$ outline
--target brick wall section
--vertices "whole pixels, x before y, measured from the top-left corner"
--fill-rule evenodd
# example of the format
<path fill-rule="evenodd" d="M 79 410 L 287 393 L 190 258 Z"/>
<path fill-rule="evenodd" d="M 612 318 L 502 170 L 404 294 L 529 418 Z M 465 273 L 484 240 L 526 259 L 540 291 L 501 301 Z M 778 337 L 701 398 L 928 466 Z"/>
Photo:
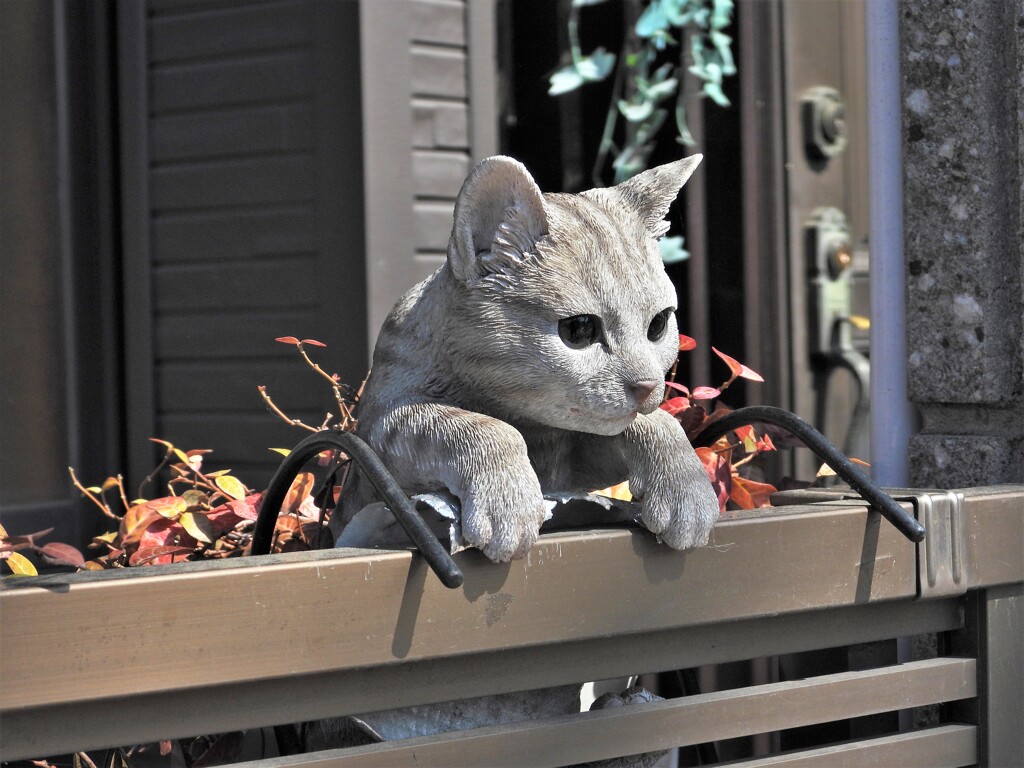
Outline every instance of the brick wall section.
<path fill-rule="evenodd" d="M 1024 481 L 1024 262 L 1021 206 L 1024 171 L 1024 3 L 979 1 L 955 4 L 946 0 L 921 0 L 900 5 L 903 93 L 904 207 L 908 324 L 909 394 L 921 413 L 922 427 L 911 443 L 911 485 L 950 487 Z"/>

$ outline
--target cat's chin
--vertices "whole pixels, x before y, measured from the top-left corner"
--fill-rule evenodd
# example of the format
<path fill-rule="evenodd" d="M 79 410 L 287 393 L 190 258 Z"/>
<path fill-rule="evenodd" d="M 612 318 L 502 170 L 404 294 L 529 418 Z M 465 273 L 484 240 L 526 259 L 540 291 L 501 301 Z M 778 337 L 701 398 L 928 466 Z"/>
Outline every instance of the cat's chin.
<path fill-rule="evenodd" d="M 620 434 L 632 424 L 638 415 L 637 410 L 621 416 L 609 417 L 602 417 L 579 408 L 573 407 L 569 411 L 572 422 L 570 429 L 591 434 L 607 436 L 614 436 Z"/>

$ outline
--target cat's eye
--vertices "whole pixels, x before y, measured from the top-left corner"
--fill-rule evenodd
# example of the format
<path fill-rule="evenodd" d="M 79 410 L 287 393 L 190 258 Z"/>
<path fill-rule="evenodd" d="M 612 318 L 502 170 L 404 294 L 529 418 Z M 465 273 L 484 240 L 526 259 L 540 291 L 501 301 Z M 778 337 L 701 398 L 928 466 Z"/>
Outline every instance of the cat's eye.
<path fill-rule="evenodd" d="M 654 342 L 661 340 L 664 336 L 668 326 L 668 320 L 673 311 L 669 308 L 667 308 L 656 315 L 651 321 L 647 333 L 648 340 Z"/>
<path fill-rule="evenodd" d="M 600 319 L 593 315 L 577 315 L 560 320 L 558 326 L 560 339 L 571 349 L 582 349 L 597 342 L 600 337 Z"/>

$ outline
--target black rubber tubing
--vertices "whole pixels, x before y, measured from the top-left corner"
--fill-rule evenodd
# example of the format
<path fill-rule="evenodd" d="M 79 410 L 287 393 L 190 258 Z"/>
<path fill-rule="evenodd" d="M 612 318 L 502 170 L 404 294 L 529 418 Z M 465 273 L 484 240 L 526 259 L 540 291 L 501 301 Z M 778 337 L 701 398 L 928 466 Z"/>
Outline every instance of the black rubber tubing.
<path fill-rule="evenodd" d="M 798 416 L 783 409 L 771 406 L 748 406 L 731 412 L 711 422 L 698 434 L 693 443 L 694 447 L 710 447 L 715 441 L 736 428 L 755 422 L 767 423 L 782 427 L 804 442 L 812 451 L 855 491 L 912 542 L 921 542 L 925 536 L 925 529 L 917 520 L 860 470 L 813 426 Z"/>
<path fill-rule="evenodd" d="M 407 533 L 444 586 L 455 590 L 463 584 L 464 574 L 415 509 L 413 504 L 375 453 L 364 441 L 352 433 L 333 430 L 324 430 L 311 435 L 300 442 L 282 462 L 270 483 L 261 504 L 254 531 L 251 551 L 253 555 L 264 555 L 270 552 L 275 524 L 285 497 L 294 479 L 310 459 L 326 449 L 339 449 L 351 458 L 376 490 Z"/>

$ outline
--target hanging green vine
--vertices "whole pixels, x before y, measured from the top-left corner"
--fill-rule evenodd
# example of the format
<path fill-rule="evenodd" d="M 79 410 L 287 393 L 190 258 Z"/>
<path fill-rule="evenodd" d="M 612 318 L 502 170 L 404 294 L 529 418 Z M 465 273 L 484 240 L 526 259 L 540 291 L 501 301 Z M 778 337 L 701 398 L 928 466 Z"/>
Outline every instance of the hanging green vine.
<path fill-rule="evenodd" d="M 611 99 L 592 173 L 595 185 L 602 184 L 601 174 L 611 155 L 615 183 L 625 180 L 646 168 L 658 133 L 672 112 L 679 142 L 685 145 L 696 144 L 688 128 L 681 80 L 687 72 L 701 81 L 701 93 L 723 107 L 730 103 L 722 89 L 723 78 L 735 74 L 736 70 L 731 50 L 732 38 L 723 31 L 732 23 L 734 0 L 650 0 L 644 8 L 641 0 L 625 0 L 628 19 L 637 19 L 627 27 L 621 57 L 600 47 L 585 56 L 580 46 L 579 29 L 581 7 L 602 3 L 607 0 L 571 0 L 568 29 L 570 63 L 550 75 L 549 95 L 554 96 L 572 91 L 588 83 L 605 80 L 614 70 L 615 77 Z M 654 67 L 657 60 L 673 48 L 678 48 L 677 60 Z"/>

